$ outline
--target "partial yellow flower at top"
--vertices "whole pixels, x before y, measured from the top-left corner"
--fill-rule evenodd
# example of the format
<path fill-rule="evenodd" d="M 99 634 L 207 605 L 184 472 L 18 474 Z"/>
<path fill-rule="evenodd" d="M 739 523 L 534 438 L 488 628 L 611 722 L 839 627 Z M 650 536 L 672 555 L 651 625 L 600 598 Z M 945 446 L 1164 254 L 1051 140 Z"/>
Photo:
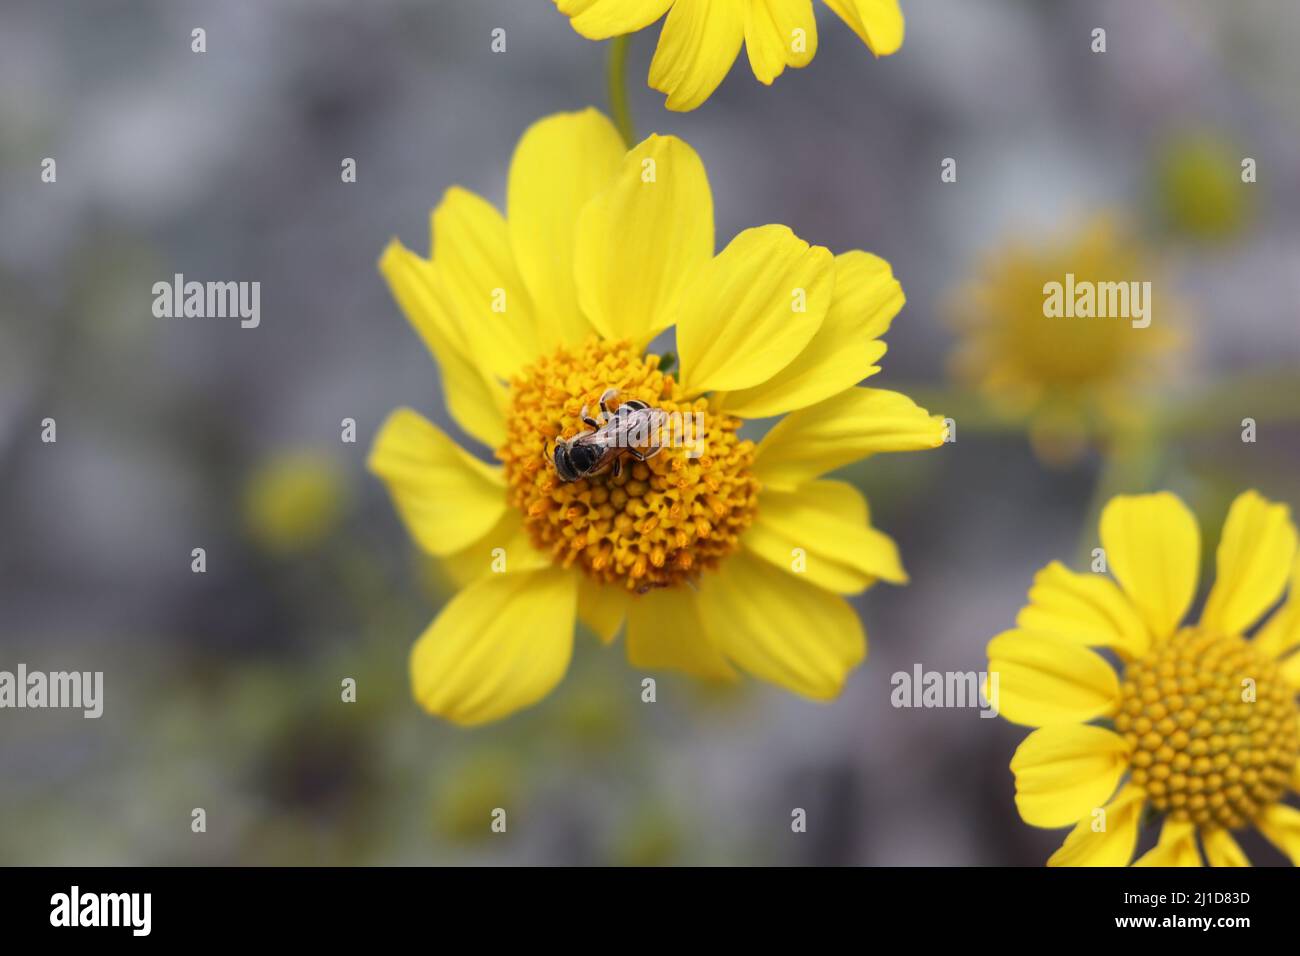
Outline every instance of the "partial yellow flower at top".
<path fill-rule="evenodd" d="M 609 643 L 625 625 L 628 657 L 637 667 L 678 669 L 705 678 L 732 679 L 738 668 L 812 698 L 832 699 L 866 650 L 860 621 L 842 595 L 858 593 L 877 580 L 906 581 L 895 544 L 870 524 L 866 502 L 853 486 L 821 476 L 870 453 L 938 447 L 944 423 L 899 393 L 855 386 L 879 369 L 883 334 L 905 300 L 887 262 L 862 251 L 833 255 L 776 224 L 745 230 L 716 254 L 711 190 L 700 157 L 680 139 L 653 135 L 628 152 L 605 116 L 591 110 L 547 117 L 527 130 L 516 149 L 508 178 L 507 216 L 468 191 L 452 187 L 432 214 L 432 259 L 423 259 L 394 240 L 379 262 L 392 293 L 440 365 L 449 414 L 501 463 L 487 465 L 411 409 L 394 411 L 377 436 L 370 458 L 416 542 L 445 561 L 464 585 L 413 647 L 411 673 L 414 696 L 428 712 L 465 725 L 498 719 L 545 696 L 564 677 L 578 618 Z M 599 469 L 562 449 L 641 407 L 700 429 L 701 445 L 664 440 L 655 455 L 613 452 Z M 681 372 L 669 375 L 645 348 L 657 334 L 675 325 Z M 743 419 L 785 416 L 757 445 L 737 435 Z"/>
<path fill-rule="evenodd" d="M 1300 865 L 1300 812 L 1282 801 L 1300 791 L 1300 564 L 1296 559 L 1297 535 L 1288 508 L 1250 491 L 1238 496 L 1229 511 L 1217 552 L 1217 576 L 1198 623 L 1183 623 L 1197 589 L 1201 544 L 1197 521 L 1180 499 L 1169 493 L 1112 498 L 1100 517 L 1101 541 L 1113 580 L 1099 573 L 1074 573 L 1055 561 L 1038 574 L 1013 629 L 994 638 L 988 645 L 990 688 L 996 672 L 999 711 L 1014 723 L 1036 727 L 1012 758 L 1018 810 L 1025 821 L 1040 828 L 1074 827 L 1049 865 L 1123 866 L 1133 859 L 1144 807 L 1162 818 L 1159 840 L 1135 865 L 1201 865 L 1201 853 L 1214 866 L 1250 865 L 1231 833 L 1252 826 Z M 1252 635 L 1246 635 L 1289 588 L 1289 599 Z M 1120 663 L 1119 673 L 1092 648 L 1110 651 Z"/>
<path fill-rule="evenodd" d="M 602 40 L 639 31 L 667 14 L 649 72 L 649 87 L 667 95 L 667 109 L 686 112 L 700 106 L 726 77 L 744 44 L 752 71 L 758 80 L 768 86 L 788 67 L 800 68 L 812 61 L 817 49 L 817 29 L 812 0 L 554 0 L 559 11 L 568 16 L 575 31 L 588 39 Z M 856 33 L 876 56 L 895 53 L 902 45 L 905 24 L 897 0 L 825 0 L 826 4 Z"/>
<path fill-rule="evenodd" d="M 1143 420 L 1145 385 L 1160 379 L 1160 364 L 1179 342 L 1180 307 L 1150 260 L 1110 216 L 1098 216 L 1081 229 L 1056 242 L 1011 241 L 987 258 L 979 273 L 956 295 L 950 308 L 961 339 L 951 362 L 956 377 L 982 394 L 1001 415 L 1026 424 L 1036 453 L 1051 464 L 1069 463 L 1091 444 Z"/>
<path fill-rule="evenodd" d="M 243 505 L 246 531 L 254 542 L 269 554 L 284 555 L 310 550 L 324 540 L 337 526 L 345 511 L 349 495 L 346 481 L 335 462 L 326 455 L 311 451 L 294 451 L 273 456 L 260 464 L 250 475 L 244 488 Z"/>

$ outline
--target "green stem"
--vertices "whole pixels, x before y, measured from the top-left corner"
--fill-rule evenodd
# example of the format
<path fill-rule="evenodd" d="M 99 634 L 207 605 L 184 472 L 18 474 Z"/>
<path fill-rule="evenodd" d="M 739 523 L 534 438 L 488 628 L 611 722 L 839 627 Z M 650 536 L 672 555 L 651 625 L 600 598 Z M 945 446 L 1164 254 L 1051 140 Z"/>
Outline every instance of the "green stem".
<path fill-rule="evenodd" d="M 611 42 L 607 75 L 610 106 L 615 124 L 627 147 L 631 148 L 635 141 L 635 133 L 627 94 L 626 69 L 630 35 L 616 36 Z"/>

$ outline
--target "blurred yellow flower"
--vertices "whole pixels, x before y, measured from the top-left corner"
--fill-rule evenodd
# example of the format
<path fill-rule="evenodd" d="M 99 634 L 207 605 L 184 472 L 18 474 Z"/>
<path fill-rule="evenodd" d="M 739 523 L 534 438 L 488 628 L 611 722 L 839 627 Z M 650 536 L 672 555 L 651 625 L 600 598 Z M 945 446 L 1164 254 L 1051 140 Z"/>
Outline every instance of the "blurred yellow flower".
<path fill-rule="evenodd" d="M 679 862 L 685 840 L 680 826 L 667 807 L 647 802 L 620 827 L 612 846 L 612 863 L 617 866 L 644 867 L 670 866 Z"/>
<path fill-rule="evenodd" d="M 711 192 L 701 159 L 679 138 L 652 136 L 628 152 L 605 116 L 589 110 L 545 118 L 526 131 L 515 152 L 508 181 L 508 218 L 472 193 L 452 187 L 432 214 L 433 259 L 422 259 L 394 240 L 379 263 L 392 292 L 441 367 L 447 405 L 455 421 L 502 463 L 487 465 L 411 409 L 397 410 L 384 424 L 369 458 L 417 543 L 451 564 L 464 586 L 417 642 L 410 661 L 414 696 L 427 711 L 464 725 L 498 719 L 547 695 L 568 669 L 576 617 L 609 643 L 626 621 L 628 658 L 639 668 L 669 667 L 707 678 L 734 679 L 736 667 L 814 699 L 831 699 L 866 651 L 860 621 L 841 595 L 860 592 L 876 580 L 905 581 L 895 544 L 869 523 L 866 502 L 852 486 L 820 476 L 872 453 L 938 447 L 944 424 L 900 393 L 856 387 L 886 351 L 881 336 L 905 300 L 887 262 L 861 251 L 835 256 L 777 225 L 745 230 L 716 256 Z M 704 449 L 674 445 L 618 471 L 563 481 L 553 460 L 554 444 L 589 429 L 581 416 L 615 388 L 618 402 L 700 416 Z M 645 347 L 657 334 L 675 325 L 682 375 L 666 374 Z M 743 419 L 785 416 L 758 445 L 737 435 Z"/>
<path fill-rule="evenodd" d="M 1098 573 L 1074 573 L 1055 561 L 1039 573 L 1013 629 L 994 638 L 988 645 L 990 688 L 997 673 L 997 705 L 1009 721 L 1038 728 L 1025 739 L 1012 760 L 1018 810 L 1028 824 L 1050 828 L 1075 826 L 1049 865 L 1127 865 L 1134 855 L 1143 807 L 1163 816 L 1159 841 L 1136 865 L 1201 865 L 1196 838 L 1212 866 L 1249 865 L 1231 832 L 1252 825 L 1300 865 L 1300 812 L 1281 802 L 1300 788 L 1300 562 L 1296 562 L 1297 536 L 1288 508 L 1250 491 L 1238 496 L 1229 511 L 1217 553 L 1217 577 L 1198 624 L 1182 624 L 1197 589 L 1201 543 L 1197 521 L 1180 499 L 1170 493 L 1112 498 L 1100 517 L 1101 544 L 1117 584 Z M 1289 600 L 1247 640 L 1246 633 L 1289 588 Z M 1120 661 L 1120 675 L 1091 648 L 1105 648 Z"/>
<path fill-rule="evenodd" d="M 1178 307 L 1142 252 L 1109 217 L 1098 217 L 1057 244 L 1012 241 L 988 258 L 977 277 L 958 293 L 951 308 L 961 339 L 952 363 L 955 376 L 981 393 L 1001 415 L 1026 423 L 1037 454 L 1050 463 L 1066 463 L 1079 455 L 1091 440 L 1107 437 L 1143 419 L 1143 385 L 1159 377 L 1158 363 L 1177 343 Z M 1101 316 L 1096 312 L 1126 303 L 1127 314 Z M 1088 304 L 1090 296 L 1092 316 L 1074 306 Z M 1136 315 L 1139 304 L 1149 312 L 1144 318 Z"/>
<path fill-rule="evenodd" d="M 271 554 L 286 555 L 309 550 L 319 544 L 335 529 L 345 510 L 348 494 L 346 482 L 337 465 L 326 455 L 311 451 L 297 451 L 274 456 L 259 465 L 249 477 L 244 489 L 243 508 L 247 533 L 256 544 Z"/>
<path fill-rule="evenodd" d="M 1174 229 L 1198 238 L 1208 239 L 1228 237 L 1239 231 L 1250 212 L 1249 199 L 1255 186 L 1242 183 L 1241 154 L 1223 137 L 1209 132 L 1188 132 L 1172 137 L 1163 144 L 1156 157 L 1155 170 L 1157 195 L 1164 218 Z"/>
<path fill-rule="evenodd" d="M 525 793 L 523 774 L 514 755 L 503 749 L 472 754 L 453 766 L 452 772 L 439 779 L 434 788 L 433 809 L 435 831 L 444 838 L 454 842 L 472 842 L 484 840 L 492 835 L 494 819 L 500 817 L 499 811 L 506 811 L 505 821 L 518 811 Z"/>
<path fill-rule="evenodd" d="M 588 39 L 602 40 L 639 31 L 667 14 L 649 72 L 649 87 L 667 95 L 667 109 L 688 112 L 702 104 L 725 78 L 744 44 L 754 76 L 767 86 L 788 67 L 800 68 L 812 61 L 817 49 L 817 29 L 812 0 L 554 0 L 559 11 L 569 17 L 574 30 Z M 877 57 L 893 53 L 903 45 L 904 21 L 897 0 L 824 0 Z"/>

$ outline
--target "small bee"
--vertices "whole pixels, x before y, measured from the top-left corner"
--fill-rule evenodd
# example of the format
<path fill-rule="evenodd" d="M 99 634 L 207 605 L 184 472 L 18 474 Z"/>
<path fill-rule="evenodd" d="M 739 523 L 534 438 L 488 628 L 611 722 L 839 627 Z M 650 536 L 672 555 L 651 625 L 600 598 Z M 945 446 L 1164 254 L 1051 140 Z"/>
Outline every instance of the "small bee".
<path fill-rule="evenodd" d="M 546 458 L 552 461 L 560 481 L 568 482 L 601 474 L 612 468 L 614 477 L 621 475 L 624 457 L 630 456 L 637 461 L 645 461 L 659 453 L 661 446 L 656 444 L 668 414 L 639 400 L 627 400 L 611 412 L 607 403 L 617 395 L 617 389 L 608 388 L 599 399 L 602 420 L 589 416 L 586 404 L 581 411 L 581 419 L 592 429 L 556 443 L 553 454 L 544 448 Z"/>

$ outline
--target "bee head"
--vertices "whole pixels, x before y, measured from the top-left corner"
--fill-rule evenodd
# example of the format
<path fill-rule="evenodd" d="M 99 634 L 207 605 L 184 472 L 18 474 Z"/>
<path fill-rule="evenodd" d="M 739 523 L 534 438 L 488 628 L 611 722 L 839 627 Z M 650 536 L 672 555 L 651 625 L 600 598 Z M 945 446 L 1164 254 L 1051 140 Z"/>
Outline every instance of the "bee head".
<path fill-rule="evenodd" d="M 554 448 L 553 459 L 556 472 L 561 481 L 567 482 L 576 480 L 581 476 L 572 459 L 570 447 L 563 442 L 557 442 Z"/>
<path fill-rule="evenodd" d="M 574 472 L 570 462 L 568 446 L 561 442 L 557 442 L 554 447 L 553 454 L 553 461 L 556 472 L 561 481 L 570 481 L 575 480 L 577 476 Z"/>

